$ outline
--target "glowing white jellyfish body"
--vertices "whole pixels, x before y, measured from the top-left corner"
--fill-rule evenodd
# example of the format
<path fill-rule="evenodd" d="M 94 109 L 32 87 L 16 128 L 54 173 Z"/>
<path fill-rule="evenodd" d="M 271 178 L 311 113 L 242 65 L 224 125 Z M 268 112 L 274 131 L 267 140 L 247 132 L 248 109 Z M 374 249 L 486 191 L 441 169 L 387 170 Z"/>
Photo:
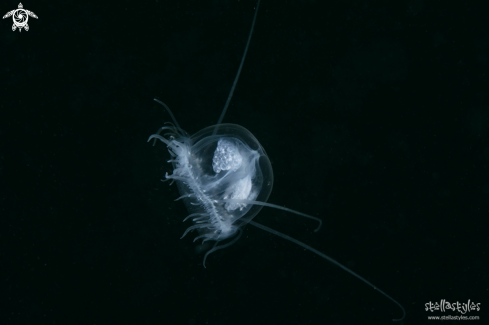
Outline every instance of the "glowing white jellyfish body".
<path fill-rule="evenodd" d="M 259 213 L 263 206 L 279 209 L 318 221 L 320 226 L 314 231 L 318 231 L 321 225 L 321 220 L 312 216 L 267 202 L 273 186 L 273 173 L 270 161 L 265 151 L 253 134 L 243 127 L 235 124 L 221 124 L 233 93 L 247 52 L 254 26 L 260 1 L 258 2 L 249 37 L 239 69 L 226 103 L 217 124 L 206 128 L 191 136 L 180 127 L 167 105 L 155 99 L 159 103 L 163 105 L 174 121 L 159 129 L 156 134 L 151 135 L 148 140 L 159 140 L 165 143 L 172 158 L 173 173 L 165 177 L 176 182 L 182 199 L 190 213 L 183 221 L 190 219 L 195 223 L 186 229 L 182 237 L 193 230 L 198 230 L 199 234 L 194 240 L 198 239 L 215 241 L 214 247 L 205 253 L 204 266 L 207 256 L 218 249 L 227 247 L 239 239 L 243 226 L 249 224 L 288 240 L 320 256 L 341 268 L 370 286 L 392 301 L 402 309 L 403 315 L 398 321 L 405 319 L 405 310 L 399 303 L 377 287 L 362 277 L 330 257 L 306 244 L 252 220 Z M 227 242 L 217 246 L 222 240 Z"/>
<path fill-rule="evenodd" d="M 188 135 L 177 127 L 172 125 L 162 128 L 159 132 L 166 130 L 168 139 L 156 133 L 149 139 L 158 139 L 167 144 L 169 151 L 172 156 L 173 174 L 165 176 L 176 182 L 182 198 L 191 214 L 184 220 L 191 219 L 196 224 L 186 229 L 185 236 L 190 230 L 198 229 L 200 234 L 196 239 L 221 241 L 236 235 L 242 226 L 249 222 L 262 208 L 261 204 L 267 201 L 273 186 L 273 171 L 266 152 L 255 137 L 246 129 L 236 124 L 220 124 L 215 134 L 216 125 L 204 129 L 192 136 Z"/>

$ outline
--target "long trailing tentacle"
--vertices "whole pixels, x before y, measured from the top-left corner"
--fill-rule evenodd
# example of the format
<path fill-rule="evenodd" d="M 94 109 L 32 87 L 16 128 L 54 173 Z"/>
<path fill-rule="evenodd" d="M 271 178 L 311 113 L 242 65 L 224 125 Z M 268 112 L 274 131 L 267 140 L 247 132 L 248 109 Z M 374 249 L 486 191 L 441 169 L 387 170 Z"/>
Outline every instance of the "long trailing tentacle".
<path fill-rule="evenodd" d="M 285 239 L 290 241 L 314 253 L 323 258 L 347 272 L 368 285 L 386 297 L 400 307 L 403 313 L 402 317 L 399 319 L 393 319 L 393 321 L 401 321 L 405 318 L 406 314 L 404 307 L 398 302 L 394 299 L 367 280 L 345 266 L 323 253 L 304 243 L 289 236 L 279 232 L 275 230 L 253 221 L 248 222 L 254 226 L 258 228 Z"/>
<path fill-rule="evenodd" d="M 219 125 L 220 124 L 221 124 L 226 112 L 229 105 L 235 89 L 242 69 L 251 40 L 257 16 L 260 3 L 260 0 L 258 0 L 258 1 L 255 12 L 247 42 L 243 55 L 239 68 L 231 89 L 229 94 L 225 105 L 219 119 L 213 132 L 214 136 L 217 132 Z"/>

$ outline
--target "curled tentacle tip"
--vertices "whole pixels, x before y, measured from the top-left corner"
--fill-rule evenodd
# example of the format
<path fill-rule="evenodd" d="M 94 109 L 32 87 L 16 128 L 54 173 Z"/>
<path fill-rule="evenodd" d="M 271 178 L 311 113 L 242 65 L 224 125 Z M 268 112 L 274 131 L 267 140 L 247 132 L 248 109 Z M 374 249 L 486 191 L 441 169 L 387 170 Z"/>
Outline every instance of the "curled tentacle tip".
<path fill-rule="evenodd" d="M 322 220 L 319 219 L 318 222 L 319 220 L 319 225 L 318 226 L 314 231 L 314 232 L 318 232 L 321 228 L 322 226 Z"/>

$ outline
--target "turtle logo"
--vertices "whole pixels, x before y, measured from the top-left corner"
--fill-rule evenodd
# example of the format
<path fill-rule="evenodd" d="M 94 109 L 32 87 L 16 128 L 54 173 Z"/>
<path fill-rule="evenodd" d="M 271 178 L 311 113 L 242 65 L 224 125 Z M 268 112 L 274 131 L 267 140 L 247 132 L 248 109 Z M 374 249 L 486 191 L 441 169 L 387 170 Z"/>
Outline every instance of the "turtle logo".
<path fill-rule="evenodd" d="M 19 3 L 18 8 L 9 12 L 3 16 L 3 19 L 7 18 L 11 16 L 13 17 L 13 20 L 12 31 L 14 31 L 18 28 L 20 33 L 23 27 L 27 32 L 29 29 L 29 27 L 27 23 L 28 19 L 28 16 L 30 16 L 37 19 L 39 17 L 36 15 L 31 11 L 23 9 L 23 7 L 22 3 Z"/>

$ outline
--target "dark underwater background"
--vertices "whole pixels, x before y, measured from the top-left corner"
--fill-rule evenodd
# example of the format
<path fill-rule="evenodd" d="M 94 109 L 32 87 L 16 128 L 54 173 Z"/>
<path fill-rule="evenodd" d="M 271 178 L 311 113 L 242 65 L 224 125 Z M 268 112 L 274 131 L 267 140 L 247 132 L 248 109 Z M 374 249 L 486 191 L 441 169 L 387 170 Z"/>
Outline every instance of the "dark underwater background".
<path fill-rule="evenodd" d="M 247 39 L 257 1 L 244 0 L 182 1 L 23 1 L 24 8 L 33 11 L 39 18 L 29 18 L 30 31 L 11 31 L 12 18 L 0 20 L 0 324 L 212 324 L 391 324 L 403 314 L 395 304 L 354 277 L 305 249 L 249 225 L 235 245 L 209 255 L 205 269 L 202 256 L 211 246 L 192 242 L 195 233 L 179 239 L 191 222 L 181 223 L 187 212 L 175 185 L 159 181 L 171 170 L 165 145 L 145 142 L 170 117 L 153 97 L 168 104 L 181 126 L 191 134 L 217 122 L 235 76 Z M 224 122 L 239 124 L 252 132 L 268 152 L 276 180 L 269 202 L 323 218 L 322 231 L 314 233 L 316 222 L 266 207 L 254 220 L 309 244 L 366 278 L 402 304 L 408 313 L 402 324 L 429 324 L 428 316 L 462 316 L 460 311 L 427 311 L 424 304 L 442 301 L 480 303 L 480 309 L 464 314 L 481 318 L 472 324 L 485 324 L 489 315 L 489 246 L 488 242 L 489 192 L 489 7 L 482 1 L 262 1 L 242 74 Z M 1 2 L 1 15 L 18 7 L 18 0 Z"/>

